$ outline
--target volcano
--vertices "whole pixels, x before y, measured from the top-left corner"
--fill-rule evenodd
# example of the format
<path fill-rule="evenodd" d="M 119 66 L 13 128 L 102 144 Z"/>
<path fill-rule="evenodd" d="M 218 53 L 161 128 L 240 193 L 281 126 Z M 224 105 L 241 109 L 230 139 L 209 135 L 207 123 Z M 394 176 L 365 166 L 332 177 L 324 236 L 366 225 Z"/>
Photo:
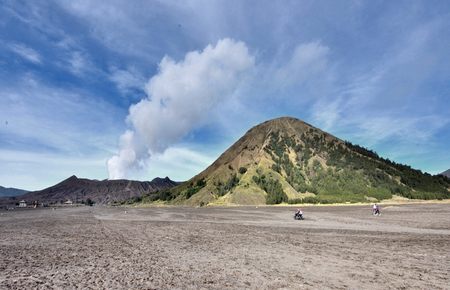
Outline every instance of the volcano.
<path fill-rule="evenodd" d="M 174 204 L 200 205 L 215 204 L 232 204 L 247 205 L 308 202 L 313 203 L 365 202 L 388 199 L 395 195 L 411 198 L 424 199 L 435 199 L 450 198 L 450 179 L 443 176 L 434 176 L 381 157 L 376 153 L 365 148 L 340 139 L 305 122 L 291 117 L 282 117 L 262 123 L 252 128 L 205 170 L 188 181 L 171 189 L 155 192 L 146 196 L 147 201 L 161 200 Z"/>

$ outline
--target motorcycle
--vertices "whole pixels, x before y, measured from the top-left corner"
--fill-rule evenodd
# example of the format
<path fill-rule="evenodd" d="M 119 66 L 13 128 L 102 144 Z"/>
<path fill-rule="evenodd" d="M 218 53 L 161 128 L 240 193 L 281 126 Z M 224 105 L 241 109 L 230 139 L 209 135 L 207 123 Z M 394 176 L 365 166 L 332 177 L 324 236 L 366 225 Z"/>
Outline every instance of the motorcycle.
<path fill-rule="evenodd" d="M 295 220 L 304 220 L 303 213 L 297 212 L 295 212 L 294 217 Z"/>

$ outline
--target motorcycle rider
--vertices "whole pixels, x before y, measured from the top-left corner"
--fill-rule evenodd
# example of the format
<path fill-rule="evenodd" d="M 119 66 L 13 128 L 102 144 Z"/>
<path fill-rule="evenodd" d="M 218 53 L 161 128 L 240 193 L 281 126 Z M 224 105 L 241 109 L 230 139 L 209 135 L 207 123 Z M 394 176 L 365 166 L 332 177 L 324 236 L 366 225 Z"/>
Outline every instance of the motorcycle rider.
<path fill-rule="evenodd" d="M 295 218 L 299 217 L 297 218 L 303 219 L 303 213 L 301 209 L 299 208 L 298 208 L 295 213 L 294 216 Z"/>
<path fill-rule="evenodd" d="M 378 204 L 375 203 L 372 208 L 373 212 L 373 215 L 380 215 L 380 209 L 378 205 Z"/>

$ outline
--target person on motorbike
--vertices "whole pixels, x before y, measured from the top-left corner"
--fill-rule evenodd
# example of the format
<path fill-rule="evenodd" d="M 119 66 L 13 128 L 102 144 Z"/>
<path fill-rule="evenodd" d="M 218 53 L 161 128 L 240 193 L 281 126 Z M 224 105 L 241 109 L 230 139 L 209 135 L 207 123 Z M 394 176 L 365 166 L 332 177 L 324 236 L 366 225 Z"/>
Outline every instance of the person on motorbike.
<path fill-rule="evenodd" d="M 301 209 L 299 208 L 298 208 L 295 213 L 294 216 L 294 218 L 299 219 L 303 219 L 303 213 Z"/>
<path fill-rule="evenodd" d="M 378 205 L 379 204 L 374 204 L 372 208 L 373 210 L 373 215 L 380 215 L 380 209 Z"/>

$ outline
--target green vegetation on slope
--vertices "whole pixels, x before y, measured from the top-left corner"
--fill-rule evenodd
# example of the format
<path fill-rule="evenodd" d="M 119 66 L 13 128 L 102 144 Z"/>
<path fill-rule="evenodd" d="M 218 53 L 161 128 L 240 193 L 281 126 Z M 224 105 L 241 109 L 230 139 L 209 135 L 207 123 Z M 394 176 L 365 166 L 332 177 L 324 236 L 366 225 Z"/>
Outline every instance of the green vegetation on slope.
<path fill-rule="evenodd" d="M 286 194 L 283 190 L 281 183 L 277 180 L 269 178 L 268 177 L 267 179 L 265 175 L 260 175 L 256 176 L 253 176 L 253 181 L 262 189 L 267 193 L 266 200 L 266 204 L 277 204 L 288 201 L 288 198 Z"/>
<path fill-rule="evenodd" d="M 125 201 L 120 204 L 146 203 L 149 203 L 157 201 L 162 201 L 166 202 L 171 201 L 178 197 L 182 197 L 187 200 L 207 185 L 204 179 L 201 179 L 194 183 L 193 182 L 176 187 L 182 190 L 171 189 L 158 191 L 150 193 L 145 194 L 140 197 L 135 197 L 131 199 Z"/>
<path fill-rule="evenodd" d="M 448 179 L 442 176 L 432 176 L 404 165 L 398 164 L 387 159 L 380 158 L 376 153 L 360 146 L 354 145 L 349 142 L 343 144 L 333 141 L 326 141 L 325 136 L 311 130 L 306 134 L 302 134 L 300 139 L 303 144 L 290 137 L 283 136 L 277 133 L 271 133 L 269 142 L 265 149 L 271 156 L 274 162 L 272 169 L 284 176 L 291 186 L 299 192 L 310 192 L 317 195 L 309 201 L 316 201 L 324 203 L 335 202 L 351 202 L 366 201 L 367 197 L 379 200 L 391 198 L 393 194 L 399 195 L 410 198 L 427 199 L 437 199 L 450 198 L 450 194 L 447 190 L 450 184 Z M 310 160 L 314 155 L 326 161 L 326 170 L 317 159 Z M 289 157 L 288 152 L 295 152 L 297 157 L 295 164 Z"/>
<path fill-rule="evenodd" d="M 239 180 L 236 174 L 232 174 L 228 180 L 224 183 L 223 183 L 220 181 L 219 181 L 214 185 L 216 185 L 217 193 L 219 196 L 223 196 L 224 195 L 236 186 L 239 182 Z"/>

